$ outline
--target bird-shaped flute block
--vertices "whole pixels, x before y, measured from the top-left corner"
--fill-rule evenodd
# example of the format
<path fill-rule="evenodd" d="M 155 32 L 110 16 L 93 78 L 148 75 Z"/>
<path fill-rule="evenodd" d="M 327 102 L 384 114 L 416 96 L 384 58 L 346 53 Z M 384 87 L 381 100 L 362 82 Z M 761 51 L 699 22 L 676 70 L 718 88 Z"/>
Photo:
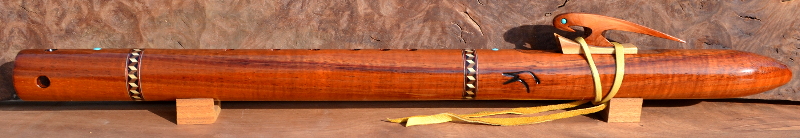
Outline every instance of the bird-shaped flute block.
<path fill-rule="evenodd" d="M 558 29 L 571 32 L 576 32 L 569 26 L 580 26 L 589 29 L 585 29 L 587 35 L 585 39 L 588 46 L 592 54 L 610 54 L 614 52 L 613 45 L 604 35 L 605 32 L 609 30 L 616 30 L 632 32 L 644 34 L 680 42 L 685 43 L 685 41 L 669 35 L 638 24 L 615 18 L 606 16 L 582 13 L 567 13 L 556 16 L 553 21 L 554 27 Z M 564 54 L 578 54 L 582 52 L 578 43 L 562 36 L 555 34 L 561 45 Z M 625 54 L 636 54 L 639 48 L 629 43 L 625 43 L 621 44 L 624 48 Z"/>

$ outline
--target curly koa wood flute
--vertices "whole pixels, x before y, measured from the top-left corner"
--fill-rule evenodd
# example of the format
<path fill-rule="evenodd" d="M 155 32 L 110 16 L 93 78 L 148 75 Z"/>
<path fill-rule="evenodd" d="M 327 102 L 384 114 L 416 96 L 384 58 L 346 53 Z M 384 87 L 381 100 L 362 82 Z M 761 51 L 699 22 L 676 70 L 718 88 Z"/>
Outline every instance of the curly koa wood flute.
<path fill-rule="evenodd" d="M 388 49 L 337 50 L 327 49 L 190 49 L 32 49 L 20 51 L 17 55 L 13 72 L 14 85 L 21 100 L 38 101 L 168 101 L 184 98 L 213 98 L 223 101 L 375 101 L 398 100 L 539 100 L 543 99 L 574 100 L 591 99 L 595 97 L 590 68 L 584 56 L 532 50 L 496 49 L 456 49 L 442 50 Z M 755 54 L 732 50 L 651 50 L 625 56 L 625 78 L 616 97 L 655 99 L 686 99 L 739 97 L 763 92 L 785 84 L 791 79 L 791 71 L 777 60 Z M 615 63 L 612 55 L 594 55 L 605 91 L 611 86 L 614 78 Z M 575 19 L 559 15 L 555 20 L 556 28 L 563 28 L 559 23 L 567 25 Z"/>
<path fill-rule="evenodd" d="M 491 50 L 487 49 L 467 50 L 415 50 L 397 49 L 385 50 L 375 49 L 353 50 L 251 50 L 239 49 L 233 50 L 211 49 L 200 50 L 168 49 L 144 49 L 56 50 L 32 49 L 19 52 L 13 72 L 14 84 L 20 99 L 34 101 L 124 101 L 128 100 L 167 101 L 179 98 L 213 98 L 225 101 L 370 101 L 393 100 L 458 100 L 462 99 L 493 100 L 572 99 L 590 99 L 594 97 L 591 75 L 585 60 L 581 55 L 571 55 L 533 50 Z M 772 89 L 788 82 L 792 75 L 786 66 L 770 58 L 750 53 L 732 50 L 654 50 L 626 56 L 626 77 L 616 97 L 634 97 L 648 99 L 726 98 L 744 96 Z M 614 72 L 614 64 L 612 55 L 595 55 L 595 59 L 606 89 L 610 87 Z M 522 83 L 504 83 L 514 78 L 511 74 L 527 82 L 529 89 Z M 539 85 L 530 74 L 520 72 L 532 72 L 540 81 Z"/>

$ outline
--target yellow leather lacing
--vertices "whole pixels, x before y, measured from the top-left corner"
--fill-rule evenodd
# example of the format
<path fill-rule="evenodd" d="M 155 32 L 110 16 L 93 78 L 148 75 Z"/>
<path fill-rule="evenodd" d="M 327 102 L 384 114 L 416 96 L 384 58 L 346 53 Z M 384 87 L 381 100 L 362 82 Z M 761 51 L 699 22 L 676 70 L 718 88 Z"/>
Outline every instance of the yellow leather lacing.
<path fill-rule="evenodd" d="M 583 100 L 562 104 L 533 107 L 517 108 L 503 111 L 487 112 L 481 112 L 470 114 L 462 114 L 444 113 L 433 115 L 424 115 L 393 119 L 389 119 L 386 121 L 397 123 L 405 123 L 406 128 L 408 126 L 432 124 L 447 122 L 475 123 L 492 125 L 509 126 L 533 124 L 571 117 L 598 112 L 606 108 L 606 104 L 611 98 L 615 96 L 621 85 L 624 75 L 624 53 L 623 48 L 619 43 L 611 42 L 614 46 L 616 59 L 616 70 L 615 79 L 609 94 L 603 98 L 602 91 L 602 87 L 597 69 L 588 46 L 583 38 L 579 37 L 575 40 L 579 42 L 589 64 L 595 88 L 595 98 L 592 102 L 595 106 L 586 108 L 567 111 L 558 113 L 539 116 L 510 118 L 478 118 L 481 117 L 503 114 L 515 114 L 520 115 L 531 114 L 549 111 L 565 109 L 575 107 L 589 102 L 589 100 Z"/>

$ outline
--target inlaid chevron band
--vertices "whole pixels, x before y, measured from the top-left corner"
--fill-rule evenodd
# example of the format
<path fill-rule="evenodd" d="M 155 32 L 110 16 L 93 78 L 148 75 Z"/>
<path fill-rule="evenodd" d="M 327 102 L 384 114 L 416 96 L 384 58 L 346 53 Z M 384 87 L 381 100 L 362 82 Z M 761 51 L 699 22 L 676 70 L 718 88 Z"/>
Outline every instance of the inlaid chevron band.
<path fill-rule="evenodd" d="M 462 94 L 463 99 L 474 99 L 477 93 L 477 57 L 474 49 L 466 49 L 461 53 L 463 53 L 464 63 L 464 91 L 463 96 Z"/>
<path fill-rule="evenodd" d="M 140 87 L 139 71 L 140 67 L 141 56 L 143 49 L 132 49 L 128 56 L 126 64 L 127 66 L 127 78 L 128 93 L 132 100 L 137 101 L 144 101 L 144 97 L 142 95 Z"/>

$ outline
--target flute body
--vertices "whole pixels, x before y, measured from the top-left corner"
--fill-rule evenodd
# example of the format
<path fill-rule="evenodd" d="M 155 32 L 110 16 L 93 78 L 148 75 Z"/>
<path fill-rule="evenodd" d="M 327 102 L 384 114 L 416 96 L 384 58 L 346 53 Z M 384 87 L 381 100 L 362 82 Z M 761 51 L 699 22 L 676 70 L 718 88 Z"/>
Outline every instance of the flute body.
<path fill-rule="evenodd" d="M 78 49 L 32 49 L 20 51 L 16 58 L 13 77 L 18 96 L 23 100 L 33 101 L 171 101 L 182 98 L 213 98 L 223 101 L 381 101 L 426 100 L 576 100 L 595 98 L 594 87 L 589 66 L 584 56 L 534 50 L 446 49 L 439 50 L 369 49 L 355 50 L 311 49 L 124 49 L 82 50 Z M 763 92 L 785 84 L 791 79 L 791 73 L 787 67 L 774 59 L 750 53 L 732 50 L 651 50 L 625 56 L 625 76 L 617 97 L 653 99 L 698 99 L 739 97 Z M 615 70 L 614 56 L 610 55 L 594 55 L 605 93 L 609 90 L 614 78 Z"/>

